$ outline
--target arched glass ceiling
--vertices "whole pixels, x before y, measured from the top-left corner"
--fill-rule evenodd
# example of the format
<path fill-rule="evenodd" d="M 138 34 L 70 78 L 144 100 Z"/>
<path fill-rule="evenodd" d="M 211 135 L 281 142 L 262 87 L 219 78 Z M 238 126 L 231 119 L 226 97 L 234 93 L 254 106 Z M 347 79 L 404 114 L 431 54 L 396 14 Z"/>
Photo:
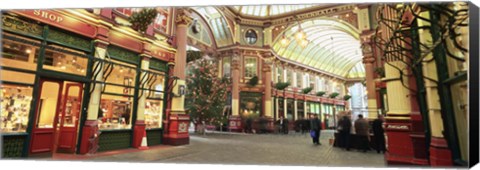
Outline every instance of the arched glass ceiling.
<path fill-rule="evenodd" d="M 194 10 L 200 14 L 208 23 L 213 33 L 214 38 L 217 45 L 219 47 L 225 46 L 233 44 L 233 37 L 227 22 L 223 16 L 216 8 L 212 7 L 190 7 Z"/>
<path fill-rule="evenodd" d="M 234 6 L 234 9 L 238 12 L 244 15 L 255 16 L 263 17 L 274 16 L 283 14 L 312 7 L 317 6 L 318 5 L 262 5 L 258 6 Z"/>
<path fill-rule="evenodd" d="M 365 77 L 365 68 L 363 63 L 362 62 L 358 62 L 349 72 L 347 76 L 347 78 L 361 78 Z"/>
<path fill-rule="evenodd" d="M 273 49 L 279 57 L 283 58 L 331 73 L 344 77 L 346 77 L 348 73 L 356 64 L 362 60 L 362 52 L 360 46 L 359 35 L 358 31 L 351 26 L 337 20 L 325 19 L 318 19 L 301 22 L 301 26 L 306 35 L 309 42 L 306 47 L 301 47 L 300 45 L 293 36 L 298 30 L 298 23 L 286 29 L 285 36 L 289 39 L 290 43 L 286 46 L 281 45 L 280 40 L 282 36 L 278 36 L 273 46 Z"/>

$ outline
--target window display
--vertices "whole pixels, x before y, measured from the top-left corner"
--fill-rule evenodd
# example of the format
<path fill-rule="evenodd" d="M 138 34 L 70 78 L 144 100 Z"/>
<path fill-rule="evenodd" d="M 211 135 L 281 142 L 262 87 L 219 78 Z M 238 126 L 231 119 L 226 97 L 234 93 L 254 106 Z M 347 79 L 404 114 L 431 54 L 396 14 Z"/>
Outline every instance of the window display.
<path fill-rule="evenodd" d="M 131 118 L 133 102 L 133 98 L 129 97 L 128 98 L 121 96 L 107 95 L 103 94 L 102 97 L 99 112 L 99 119 L 98 121 L 100 129 L 127 129 L 131 127 Z"/>
<path fill-rule="evenodd" d="M 111 74 L 108 75 L 105 81 L 107 83 L 104 91 L 101 97 L 101 102 L 99 110 L 99 120 L 98 120 L 100 129 L 127 129 L 131 128 L 131 116 L 133 108 L 133 99 L 136 71 L 133 65 L 122 62 L 112 60 L 106 65 L 112 64 Z M 107 72 L 108 70 L 104 70 Z"/>
<path fill-rule="evenodd" d="M 156 128 L 161 128 L 161 125 L 163 105 L 162 104 L 163 100 L 147 100 L 145 106 L 145 119 L 146 127 L 147 129 Z"/>
<path fill-rule="evenodd" d="M 30 110 L 30 106 L 32 98 L 33 87 L 29 86 L 24 86 L 4 84 L 1 87 L 2 92 L 0 93 L 1 103 L 1 108 L 2 112 L 0 117 L 2 122 L 1 127 L 2 132 L 25 132 L 27 127 L 28 121 L 28 115 Z"/>
<path fill-rule="evenodd" d="M 147 129 L 156 128 L 161 128 L 162 126 L 163 103 L 164 99 L 165 76 L 164 73 L 152 70 L 150 70 L 149 73 L 150 81 L 146 83 L 147 89 L 146 94 L 147 100 L 145 104 L 145 121 Z"/>

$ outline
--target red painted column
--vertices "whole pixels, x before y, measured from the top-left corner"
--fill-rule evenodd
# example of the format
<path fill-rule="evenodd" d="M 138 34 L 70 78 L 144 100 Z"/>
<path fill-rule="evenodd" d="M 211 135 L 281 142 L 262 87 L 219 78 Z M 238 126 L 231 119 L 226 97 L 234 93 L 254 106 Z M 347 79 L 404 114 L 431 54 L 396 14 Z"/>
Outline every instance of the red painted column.
<path fill-rule="evenodd" d="M 98 148 L 98 141 L 100 133 L 97 120 L 100 101 L 101 91 L 101 87 L 98 83 L 96 86 L 92 87 L 94 90 L 90 97 L 89 105 L 87 113 L 87 119 L 82 127 L 82 132 L 81 136 L 79 152 L 80 154 L 95 153 Z M 103 40 L 108 38 L 108 29 L 98 29 L 100 30 L 95 44 L 96 48 L 95 58 L 103 59 L 105 56 L 108 42 Z M 94 80 L 99 81 L 103 81 L 103 70 L 101 69 L 98 74 L 98 76 L 93 78 Z M 106 34 L 100 34 L 104 32 Z"/>
<path fill-rule="evenodd" d="M 239 112 L 239 90 L 240 70 L 239 72 L 240 66 L 239 55 L 240 55 L 238 51 L 234 51 L 233 53 L 232 68 L 232 91 L 231 89 L 232 97 L 232 114 L 229 118 L 229 126 L 228 126 L 230 131 L 239 132 L 243 131 L 243 127 L 241 119 Z"/>
<path fill-rule="evenodd" d="M 177 97 L 169 95 L 169 102 L 167 112 L 166 125 L 164 135 L 164 143 L 170 145 L 182 145 L 189 144 L 188 125 L 189 127 L 189 115 L 185 114 L 184 105 L 184 95 Z M 189 13 L 186 9 L 181 8 L 176 10 L 175 23 L 176 21 L 176 30 L 175 34 L 176 38 L 176 45 L 177 49 L 175 59 L 175 65 L 173 75 L 179 78 L 176 83 L 172 83 L 176 87 L 169 87 L 174 93 L 178 94 L 179 89 L 180 85 L 186 86 L 185 81 L 186 58 L 187 40 L 187 29 L 192 20 Z M 169 90 L 169 94 L 173 93 Z"/>

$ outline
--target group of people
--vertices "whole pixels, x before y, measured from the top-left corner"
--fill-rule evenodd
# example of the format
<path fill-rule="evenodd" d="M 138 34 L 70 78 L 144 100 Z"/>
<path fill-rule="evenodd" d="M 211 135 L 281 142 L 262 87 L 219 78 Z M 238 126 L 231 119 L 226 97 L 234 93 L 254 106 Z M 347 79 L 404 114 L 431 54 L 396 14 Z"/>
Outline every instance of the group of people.
<path fill-rule="evenodd" d="M 357 119 L 354 123 L 354 127 L 357 140 L 356 140 L 358 148 L 364 152 L 370 149 L 369 143 L 371 139 L 369 133 L 369 125 L 368 120 L 364 119 L 362 114 L 360 114 Z M 348 151 L 352 147 L 350 136 L 351 138 L 351 133 L 352 123 L 348 115 L 344 115 L 338 122 L 337 129 L 339 133 L 339 140 L 338 145 Z M 378 119 L 375 119 L 372 124 L 372 129 L 374 136 L 374 142 L 376 147 L 377 153 L 384 153 L 386 150 L 385 145 L 385 141 L 384 130 L 382 126 L 384 119 L 383 115 L 379 115 Z"/>

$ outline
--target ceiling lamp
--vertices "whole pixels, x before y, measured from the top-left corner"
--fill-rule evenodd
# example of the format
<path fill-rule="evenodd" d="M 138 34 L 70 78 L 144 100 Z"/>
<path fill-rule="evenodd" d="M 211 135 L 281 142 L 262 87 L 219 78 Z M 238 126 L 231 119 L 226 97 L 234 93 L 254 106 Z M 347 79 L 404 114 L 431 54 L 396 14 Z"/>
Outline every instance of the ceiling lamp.
<path fill-rule="evenodd" d="M 285 45 L 286 47 L 289 43 L 288 37 L 287 39 L 284 33 L 282 36 L 282 39 L 280 41 L 281 45 L 285 47 Z"/>
<path fill-rule="evenodd" d="M 298 29 L 296 33 L 294 33 L 294 36 L 297 42 L 300 46 L 305 47 L 307 46 L 309 42 L 306 38 L 307 36 L 305 32 L 303 30 L 300 22 L 296 16 L 294 16 L 295 20 L 296 20 L 298 25 Z M 285 35 L 286 31 L 283 31 L 282 37 L 280 41 L 280 42 L 283 47 L 287 46 L 290 42 L 290 41 Z M 288 21 L 286 28 L 288 28 L 289 23 L 290 24 Z M 284 27 L 283 25 L 282 28 Z"/>

